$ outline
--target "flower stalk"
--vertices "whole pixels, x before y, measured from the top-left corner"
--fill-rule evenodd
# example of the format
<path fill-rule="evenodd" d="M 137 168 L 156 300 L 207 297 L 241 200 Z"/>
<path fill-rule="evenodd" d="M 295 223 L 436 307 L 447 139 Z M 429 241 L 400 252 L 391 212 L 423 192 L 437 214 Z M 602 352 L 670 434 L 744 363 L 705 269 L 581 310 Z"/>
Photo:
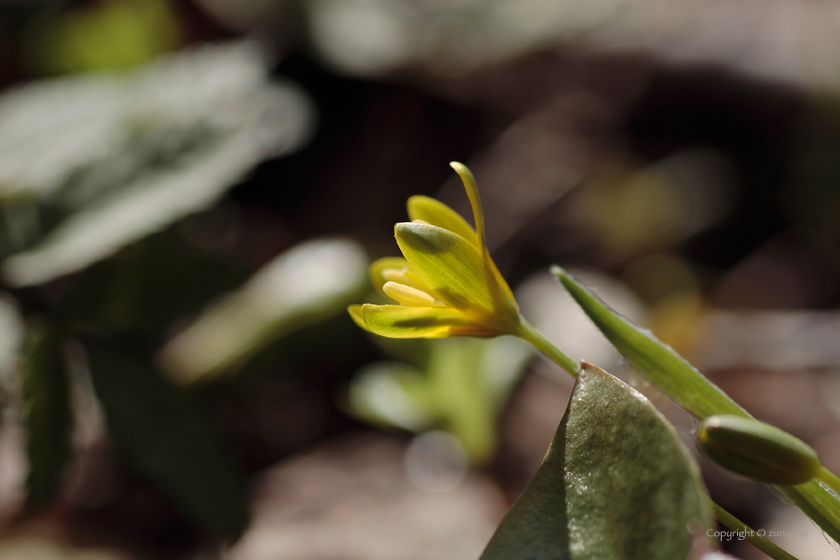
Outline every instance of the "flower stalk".
<path fill-rule="evenodd" d="M 517 336 L 532 345 L 557 364 L 576 379 L 580 370 L 580 365 L 564 353 L 546 338 L 534 327 L 523 318 L 520 323 L 520 328 Z"/>

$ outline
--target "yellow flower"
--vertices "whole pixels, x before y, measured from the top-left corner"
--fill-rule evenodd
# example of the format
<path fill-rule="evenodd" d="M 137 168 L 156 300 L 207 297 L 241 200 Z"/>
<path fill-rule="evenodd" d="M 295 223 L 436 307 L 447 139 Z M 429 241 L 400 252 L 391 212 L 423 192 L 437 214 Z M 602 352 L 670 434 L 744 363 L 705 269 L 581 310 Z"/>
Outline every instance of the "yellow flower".
<path fill-rule="evenodd" d="M 408 201 L 408 212 L 411 222 L 395 224 L 395 236 L 404 258 L 395 257 L 376 260 L 370 267 L 371 280 L 375 287 L 386 296 L 395 301 L 396 305 L 354 305 L 347 308 L 355 322 L 368 331 L 391 338 L 438 338 L 454 336 L 490 337 L 506 334 L 520 334 L 522 321 L 513 294 L 490 257 L 485 244 L 483 216 L 478 191 L 472 173 L 462 163 L 452 162 L 452 166 L 462 179 L 472 206 L 476 225 L 476 231 L 457 213 L 439 201 L 423 196 L 413 196 Z"/>

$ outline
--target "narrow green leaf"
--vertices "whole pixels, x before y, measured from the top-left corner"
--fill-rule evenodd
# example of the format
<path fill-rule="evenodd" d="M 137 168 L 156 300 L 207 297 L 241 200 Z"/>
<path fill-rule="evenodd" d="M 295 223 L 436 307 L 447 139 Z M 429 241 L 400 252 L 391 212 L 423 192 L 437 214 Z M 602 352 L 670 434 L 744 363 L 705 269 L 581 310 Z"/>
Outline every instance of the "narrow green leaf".
<path fill-rule="evenodd" d="M 23 369 L 24 427 L 27 434 L 27 451 L 29 470 L 26 482 L 27 495 L 26 504 L 27 511 L 34 511 L 46 505 L 54 499 L 60 489 L 63 468 L 69 454 L 72 423 L 72 413 L 69 392 L 69 384 L 62 357 L 60 333 L 50 325 L 33 328 L 30 333 Z"/>
<path fill-rule="evenodd" d="M 645 376 L 667 394 L 695 416 L 701 420 L 713 414 L 730 414 L 750 418 L 749 414 L 668 346 L 659 341 L 650 331 L 638 327 L 610 308 L 587 288 L 564 270 L 555 266 L 552 272 L 595 324 L 618 350 Z"/>
<path fill-rule="evenodd" d="M 242 478 L 200 412 L 185 392 L 167 382 L 159 372 L 149 365 L 106 350 L 89 348 L 91 375 L 96 393 L 102 404 L 110 432 L 131 466 L 161 487 L 194 523 L 209 534 L 218 537 L 236 536 L 245 527 L 247 520 L 247 496 Z"/>
<path fill-rule="evenodd" d="M 786 497 L 798 507 L 828 535 L 836 542 L 840 542 L 840 496 L 826 484 L 816 479 L 805 483 L 794 486 L 776 486 Z"/>
<path fill-rule="evenodd" d="M 594 323 L 618 350 L 647 378 L 701 421 L 711 415 L 726 414 L 752 418 L 747 412 L 668 346 L 660 341 L 648 331 L 638 327 L 610 308 L 587 288 L 561 268 L 555 266 L 551 270 Z M 840 496 L 827 485 L 816 480 L 793 486 L 778 485 L 778 489 L 807 515 L 835 541 L 840 542 Z"/>
<path fill-rule="evenodd" d="M 626 559 L 663 560 L 681 560 L 712 546 L 703 534 L 711 524 L 709 503 L 696 465 L 670 425 L 644 396 L 604 371 L 584 363 L 567 409 L 542 465 L 533 480 L 505 517 L 482 555 L 481 560 L 622 560 Z"/>

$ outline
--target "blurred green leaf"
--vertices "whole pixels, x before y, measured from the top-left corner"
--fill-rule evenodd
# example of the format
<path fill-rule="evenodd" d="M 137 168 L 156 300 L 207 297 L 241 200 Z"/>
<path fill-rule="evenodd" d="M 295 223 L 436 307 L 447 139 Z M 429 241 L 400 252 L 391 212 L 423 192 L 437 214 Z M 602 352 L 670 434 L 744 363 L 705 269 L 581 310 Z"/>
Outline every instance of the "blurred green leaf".
<path fill-rule="evenodd" d="M 473 464 L 487 463 L 494 456 L 497 443 L 498 415 L 506 402 L 513 384 L 518 379 L 533 354 L 530 346 L 513 337 L 498 337 L 489 340 L 475 339 L 456 339 L 436 341 L 426 371 L 428 405 L 436 416 L 441 419 L 443 426 L 461 441 Z"/>
<path fill-rule="evenodd" d="M 63 468 L 69 454 L 72 423 L 72 415 L 69 391 L 69 384 L 62 353 L 62 337 L 56 328 L 50 325 L 32 327 L 29 334 L 23 368 L 24 426 L 27 436 L 27 453 L 29 464 L 29 471 L 26 483 L 27 492 L 26 507 L 32 511 L 48 504 L 60 490 Z"/>
<path fill-rule="evenodd" d="M 354 414 L 371 423 L 395 426 L 417 432 L 438 425 L 457 438 L 463 446 L 473 464 L 481 464 L 491 460 L 496 450 L 498 414 L 506 402 L 512 387 L 533 354 L 532 347 L 513 337 L 498 337 L 491 339 L 456 338 L 437 340 L 430 344 L 427 363 L 419 369 L 395 362 L 382 362 L 369 365 L 358 372 L 350 385 L 349 402 Z"/>
<path fill-rule="evenodd" d="M 131 335 L 157 340 L 175 321 L 198 314 L 208 303 L 221 294 L 235 288 L 247 278 L 249 271 L 244 265 L 227 261 L 220 255 L 200 249 L 186 239 L 178 227 L 171 227 L 164 231 L 144 238 L 123 249 L 111 259 L 98 263 L 85 271 L 76 278 L 61 301 L 57 313 L 61 320 L 78 328 L 95 329 L 100 333 Z M 199 220 L 198 216 L 186 220 Z M 212 212 L 206 215 L 212 218 Z"/>
<path fill-rule="evenodd" d="M 697 466 L 670 425 L 644 396 L 604 371 L 584 363 L 568 407 L 541 466 L 531 483 L 508 512 L 482 555 L 482 560 L 626 559 L 663 560 L 687 559 L 695 546 L 702 550 L 709 546 L 703 534 L 711 522 L 707 499 Z"/>
<path fill-rule="evenodd" d="M 160 352 L 160 361 L 175 380 L 184 384 L 208 379 L 240 366 L 250 357 L 274 340 L 312 324 L 316 324 L 344 310 L 363 291 L 366 278 L 367 257 L 359 244 L 343 239 L 319 239 L 303 243 L 285 252 L 264 266 L 241 287 L 206 309 L 195 322 L 172 339 Z"/>
<path fill-rule="evenodd" d="M 561 268 L 555 266 L 552 271 L 594 323 L 627 359 L 644 375 L 687 410 L 701 420 L 713 414 L 729 414 L 752 419 L 748 413 L 669 347 L 661 342 L 648 331 L 638 327 L 610 308 L 587 288 Z M 835 541 L 840 542 L 840 497 L 826 485 L 813 480 L 799 485 L 776 485 L 778 489 Z"/>
<path fill-rule="evenodd" d="M 95 390 L 103 406 L 110 432 L 132 467 L 165 490 L 195 524 L 209 534 L 218 537 L 235 536 L 243 530 L 247 522 L 247 493 L 241 476 L 190 396 L 168 383 L 156 369 L 146 364 L 94 346 L 89 348 L 90 370 Z"/>
<path fill-rule="evenodd" d="M 49 73 L 80 72 L 124 69 L 144 63 L 174 48 L 179 34 L 176 17 L 166 0 L 123 0 L 118 2 L 103 2 L 91 6 L 61 11 L 44 11 L 29 28 L 24 46 L 28 51 L 29 58 L 39 66 L 39 70 Z"/>
<path fill-rule="evenodd" d="M 313 110 L 307 96 L 294 86 L 269 81 L 265 57 L 256 45 L 245 42 L 199 48 L 166 57 L 126 74 L 91 74 L 33 83 L 0 95 L 0 256 L 6 257 L 0 271 L 8 283 L 17 286 L 39 284 L 83 268 L 114 253 L 129 243 L 162 229 L 186 215 L 209 208 L 259 162 L 295 151 L 310 136 Z"/>
<path fill-rule="evenodd" d="M 430 426 L 434 419 L 429 406 L 430 398 L 426 381 L 420 373 L 409 365 L 396 362 L 377 362 L 368 365 L 358 371 L 351 382 L 347 396 L 351 412 L 359 418 L 367 422 L 388 427 L 394 426 L 414 432 L 418 432 Z"/>

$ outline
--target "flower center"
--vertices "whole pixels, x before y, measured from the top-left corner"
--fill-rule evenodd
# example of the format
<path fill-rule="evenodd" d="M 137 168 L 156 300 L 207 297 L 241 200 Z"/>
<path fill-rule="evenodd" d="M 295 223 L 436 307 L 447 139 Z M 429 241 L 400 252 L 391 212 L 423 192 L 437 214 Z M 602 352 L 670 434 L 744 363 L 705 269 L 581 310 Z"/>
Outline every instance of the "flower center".
<path fill-rule="evenodd" d="M 386 283 L 381 287 L 384 293 L 402 305 L 413 307 L 448 307 L 429 293 L 431 291 L 417 274 L 408 268 L 401 269 L 384 269 L 381 274 Z"/>

